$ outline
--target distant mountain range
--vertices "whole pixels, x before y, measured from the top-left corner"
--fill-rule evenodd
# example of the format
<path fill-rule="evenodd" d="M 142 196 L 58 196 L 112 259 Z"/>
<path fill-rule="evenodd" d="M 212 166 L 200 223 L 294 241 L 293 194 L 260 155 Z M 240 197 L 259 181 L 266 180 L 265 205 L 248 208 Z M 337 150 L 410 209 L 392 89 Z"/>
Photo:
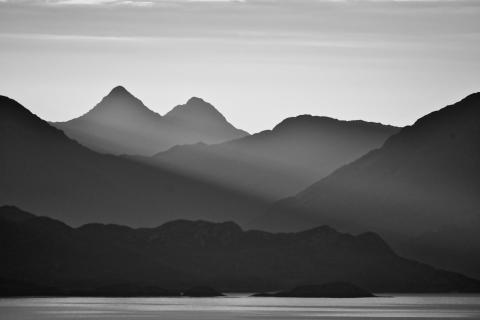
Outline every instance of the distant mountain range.
<path fill-rule="evenodd" d="M 265 209 L 266 203 L 248 195 L 181 174 L 141 164 L 123 157 L 100 154 L 90 150 L 69 138 L 61 131 L 53 127 L 33 114 L 16 102 L 0 95 L 0 204 L 12 204 L 77 225 L 95 221 L 109 223 L 120 223 L 135 226 L 149 226 L 180 218 L 196 219 L 200 218 L 215 221 L 233 220 L 244 223 L 251 219 L 259 212 Z"/>
<path fill-rule="evenodd" d="M 299 191 L 329 174 L 338 168 L 381 146 L 387 138 L 400 130 L 395 127 L 361 121 L 342 121 L 330 118 L 304 115 L 286 119 L 272 129 L 231 141 L 213 145 L 199 144 L 174 147 L 167 151 L 156 154 L 153 158 L 144 159 L 163 168 L 186 174 L 206 181 L 210 181 L 242 192 L 254 194 L 270 201 L 291 195 Z"/>
<path fill-rule="evenodd" d="M 62 123 L 51 123 L 56 127 L 62 130 L 71 138 L 95 151 L 120 155 L 129 155 L 137 160 L 158 166 L 163 169 L 212 183 L 270 201 L 274 201 L 293 194 L 324 177 L 339 167 L 356 159 L 370 150 L 380 147 L 389 136 L 398 131 L 395 127 L 361 121 L 342 121 L 325 117 L 317 117 L 306 115 L 286 119 L 274 128 L 251 136 L 246 132 L 235 128 L 210 104 L 199 98 L 191 98 L 186 104 L 175 107 L 163 117 L 147 108 L 142 102 L 131 94 L 122 86 L 113 89 L 97 106 L 81 117 Z M 156 154 L 151 159 L 141 157 Z"/>
<path fill-rule="evenodd" d="M 61 128 L 71 136 L 77 135 L 78 143 L 13 100 L 0 95 L 0 204 L 17 205 L 29 211 L 59 219 L 75 226 L 91 222 L 114 223 L 148 227 L 176 219 L 199 219 L 217 222 L 232 220 L 244 227 L 272 231 L 297 231 L 321 225 L 329 225 L 342 231 L 356 233 L 371 230 L 381 235 L 403 255 L 447 269 L 459 271 L 480 278 L 480 147 L 480 93 L 473 94 L 457 103 L 425 116 L 412 125 L 403 129 L 360 121 L 342 121 L 323 117 L 303 116 L 288 118 L 271 130 L 249 135 L 232 127 L 214 107 L 198 98 L 192 98 L 186 105 L 177 107 L 163 117 L 151 111 L 122 87 L 116 87 L 94 110 L 71 122 L 79 124 Z M 99 154 L 84 146 L 103 152 L 111 152 L 118 155 Z M 188 145 L 176 145 L 181 140 Z M 207 143 L 193 143 L 205 139 Z"/>
<path fill-rule="evenodd" d="M 2 262 L 0 266 L 0 288 L 5 287 L 19 294 L 23 291 L 41 293 L 42 288 L 49 288 L 47 292 L 91 292 L 92 288 L 106 288 L 120 296 L 123 290 L 145 293 L 145 285 L 161 295 L 168 291 L 157 288 L 184 289 L 193 286 L 212 286 L 224 292 L 285 290 L 296 286 L 337 281 L 354 283 L 372 292 L 480 292 L 480 282 L 455 273 L 443 271 L 399 256 L 375 233 L 363 233 L 355 236 L 338 232 L 331 228 L 324 226 L 300 232 L 274 234 L 261 231 L 244 231 L 234 222 L 217 223 L 180 220 L 170 222 L 154 228 L 133 229 L 125 226 L 94 224 L 73 228 L 57 220 L 36 216 L 13 207 L 0 207 L 0 241 L 2 252 Z"/>
<path fill-rule="evenodd" d="M 459 102 L 422 117 L 414 125 L 407 127 L 388 139 L 382 147 L 343 167 L 291 198 L 280 201 L 271 208 L 268 213 L 252 223 L 252 227 L 270 230 L 299 230 L 322 223 L 350 232 L 372 230 L 383 235 L 405 254 L 447 268 L 462 271 L 480 277 L 480 92 L 469 96 Z"/>
<path fill-rule="evenodd" d="M 327 118 L 304 116 L 284 121 L 273 130 L 218 145 L 207 147 L 203 145 L 176 147 L 165 153 L 152 157 L 103 155 L 92 151 L 70 139 L 63 133 L 37 117 L 15 101 L 5 97 L 0 97 L 0 129 L 2 133 L 0 162 L 4 171 L 0 183 L 0 204 L 12 204 L 77 225 L 94 221 L 126 224 L 134 226 L 149 226 L 177 218 L 202 219 L 217 221 L 233 220 L 243 225 L 254 219 L 273 201 L 291 191 L 295 192 L 344 163 L 379 145 L 395 128 L 361 122 L 344 122 Z M 124 89 L 116 87 L 103 102 L 92 111 L 92 117 L 114 123 L 110 116 L 119 111 L 121 122 L 129 112 L 138 117 L 155 119 L 156 114 L 148 110 Z M 169 117 L 179 119 L 191 107 L 181 106 L 173 110 Z M 138 147 L 143 142 L 134 143 L 126 138 L 122 138 L 123 142 L 133 143 L 132 147 Z M 127 106 L 121 103 L 125 100 L 138 102 L 135 109 L 130 102 Z M 201 104 L 199 100 L 192 99 L 192 104 Z M 317 171 L 315 163 L 319 164 Z"/>
<path fill-rule="evenodd" d="M 104 153 L 121 154 L 151 155 L 179 144 L 188 144 L 200 142 L 209 143 L 217 143 L 242 137 L 247 136 L 247 132 L 235 128 L 210 104 L 199 98 L 192 98 L 184 105 L 179 105 L 174 108 L 163 117 L 148 108 L 122 86 L 117 86 L 92 109 L 83 115 L 70 121 L 51 123 L 56 127 L 62 130 L 71 138 L 93 150 Z"/>

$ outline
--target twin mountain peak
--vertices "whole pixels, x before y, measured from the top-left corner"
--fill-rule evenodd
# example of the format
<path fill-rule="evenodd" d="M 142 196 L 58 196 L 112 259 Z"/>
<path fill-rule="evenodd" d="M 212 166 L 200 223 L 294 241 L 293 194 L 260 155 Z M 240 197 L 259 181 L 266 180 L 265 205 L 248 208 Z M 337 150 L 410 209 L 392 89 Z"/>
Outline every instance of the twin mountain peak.
<path fill-rule="evenodd" d="M 143 102 L 133 95 L 124 86 L 116 86 L 97 105 L 86 114 L 87 115 L 98 113 L 104 113 L 108 112 L 110 116 L 117 116 L 123 111 L 128 112 L 141 111 L 151 116 L 161 117 L 161 115 L 156 113 L 143 104 Z M 170 111 L 164 115 L 164 117 L 171 118 L 180 118 L 185 119 L 189 117 L 198 116 L 205 118 L 209 117 L 213 121 L 227 122 L 225 118 L 214 106 L 200 98 L 196 97 L 193 97 L 188 100 L 186 104 L 176 106 Z"/>
<path fill-rule="evenodd" d="M 53 123 L 53 125 L 62 130 L 71 138 L 96 151 L 105 153 L 118 154 L 152 155 L 160 151 L 168 149 L 176 145 L 190 144 L 200 142 L 211 144 L 243 137 L 249 135 L 245 131 L 235 128 L 213 105 L 197 97 L 190 98 L 186 104 L 176 106 L 163 116 L 151 110 L 141 101 L 122 86 L 117 86 L 92 109 L 82 116 L 66 122 Z"/>

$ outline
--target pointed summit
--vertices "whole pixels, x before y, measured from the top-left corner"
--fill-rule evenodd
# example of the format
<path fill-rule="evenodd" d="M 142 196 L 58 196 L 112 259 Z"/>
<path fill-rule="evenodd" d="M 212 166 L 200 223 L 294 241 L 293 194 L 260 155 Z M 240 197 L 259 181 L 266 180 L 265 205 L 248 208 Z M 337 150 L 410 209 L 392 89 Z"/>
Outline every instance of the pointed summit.
<path fill-rule="evenodd" d="M 156 134 L 162 124 L 162 117 L 144 105 L 142 101 L 137 98 L 122 86 L 116 86 L 95 106 L 85 114 L 79 117 L 66 122 L 53 124 L 58 128 L 62 130 L 70 137 L 80 142 L 84 145 L 96 151 L 107 153 L 120 154 L 149 154 L 158 148 L 158 142 Z"/>
<path fill-rule="evenodd" d="M 193 97 L 188 100 L 186 104 L 176 106 L 169 112 L 164 116 L 173 120 L 188 121 L 198 120 L 200 119 L 209 120 L 207 119 L 223 122 L 227 121 L 223 115 L 211 104 L 200 98 L 196 97 Z"/>
<path fill-rule="evenodd" d="M 120 85 L 113 88 L 108 95 L 108 96 L 117 95 L 132 95 L 126 88 Z"/>
<path fill-rule="evenodd" d="M 129 118 L 142 116 L 145 117 L 158 117 L 160 116 L 144 105 L 142 101 L 137 98 L 124 87 L 119 85 L 115 87 L 92 109 L 82 117 L 96 117 L 98 122 L 100 116 L 101 118 L 106 117 L 103 121 L 110 122 L 113 120 L 122 118 L 123 116 L 125 121 Z"/>
<path fill-rule="evenodd" d="M 188 100 L 186 104 L 176 106 L 164 116 L 164 119 L 172 123 L 188 128 L 195 134 L 207 137 L 210 144 L 242 137 L 248 135 L 248 133 L 233 126 L 227 120 L 213 105 L 198 97 L 193 97 Z"/>
<path fill-rule="evenodd" d="M 188 105 L 201 104 L 205 104 L 210 105 L 207 102 L 202 99 L 198 97 L 191 97 L 187 102 L 186 104 Z"/>
<path fill-rule="evenodd" d="M 100 105 L 108 103 L 121 104 L 126 104 L 133 107 L 136 106 L 141 106 L 146 109 L 148 109 L 143 103 L 124 87 L 119 85 L 113 88 L 102 100 L 97 106 L 102 106 Z"/>

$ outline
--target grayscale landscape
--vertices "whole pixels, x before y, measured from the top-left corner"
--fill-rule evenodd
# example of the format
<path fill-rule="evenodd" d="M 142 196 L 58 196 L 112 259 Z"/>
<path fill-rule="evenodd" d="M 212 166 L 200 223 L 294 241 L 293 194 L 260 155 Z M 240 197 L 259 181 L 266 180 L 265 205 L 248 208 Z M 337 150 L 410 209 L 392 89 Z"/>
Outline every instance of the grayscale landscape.
<path fill-rule="evenodd" d="M 0 319 L 392 319 L 480 319 L 480 52 L 480 2 L 471 0 L 0 0 L 0 295 Z"/>

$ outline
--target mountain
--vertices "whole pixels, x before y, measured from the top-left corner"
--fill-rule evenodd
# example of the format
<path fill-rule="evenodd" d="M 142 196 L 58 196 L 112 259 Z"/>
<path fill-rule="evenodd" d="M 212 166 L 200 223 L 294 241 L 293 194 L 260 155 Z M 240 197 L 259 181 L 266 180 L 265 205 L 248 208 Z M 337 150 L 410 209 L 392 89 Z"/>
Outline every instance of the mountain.
<path fill-rule="evenodd" d="M 142 102 L 121 86 L 117 86 L 92 109 L 84 115 L 66 122 L 51 123 L 56 127 L 64 131 L 68 136 L 93 150 L 104 153 L 123 154 L 151 155 L 161 150 L 165 150 L 175 145 L 200 142 L 209 143 L 217 143 L 249 135 L 246 132 L 235 128 L 210 104 L 199 98 L 192 98 L 185 105 L 177 106 L 163 117 L 147 108 Z"/>
<path fill-rule="evenodd" d="M 200 144 L 177 146 L 146 160 L 150 163 L 237 190 L 259 196 L 269 201 L 274 201 L 298 192 L 341 166 L 358 158 L 373 149 L 380 147 L 387 138 L 400 130 L 395 127 L 361 121 L 343 121 L 325 117 L 304 115 L 286 119 L 272 129 L 231 141 L 213 145 Z"/>
<path fill-rule="evenodd" d="M 0 96 L 0 204 L 14 204 L 43 215 L 59 218 L 70 224 L 76 225 L 94 221 L 142 226 L 155 225 L 173 219 L 183 218 L 196 219 L 206 219 L 214 221 L 234 220 L 244 224 L 267 205 L 264 202 L 245 194 L 173 172 L 138 163 L 123 157 L 99 154 L 70 139 L 61 131 L 53 127 L 33 114 L 16 102 L 4 96 Z"/>
<path fill-rule="evenodd" d="M 320 223 L 328 224 L 345 231 L 374 230 L 382 235 L 404 254 L 450 269 L 463 271 L 476 276 L 480 274 L 480 93 L 475 93 L 454 104 L 427 115 L 388 139 L 381 149 L 372 151 L 358 160 L 341 168 L 290 199 L 283 200 L 274 205 L 267 214 L 252 223 L 253 227 L 275 230 L 297 230 Z"/>
<path fill-rule="evenodd" d="M 158 227 L 135 229 L 118 225 L 87 224 L 75 229 L 55 219 L 32 215 L 13 207 L 1 207 L 0 212 L 0 243 L 3 258 L 0 267 L 0 287 L 6 284 L 11 288 L 17 283 L 21 284 L 17 291 L 25 290 L 25 283 L 30 283 L 37 295 L 42 288 L 48 288 L 45 292 L 100 292 L 117 295 L 166 293 L 193 287 L 195 292 L 205 292 L 207 287 L 214 287 L 223 292 L 242 292 L 283 290 L 297 286 L 330 282 L 350 282 L 374 292 L 479 292 L 480 282 L 455 273 L 443 271 L 399 256 L 375 233 L 363 233 L 355 236 L 338 232 L 328 226 L 318 227 L 301 232 L 276 234 L 259 231 L 245 231 L 233 222 L 218 223 L 178 220 L 166 223 Z"/>
<path fill-rule="evenodd" d="M 185 131 L 185 140 L 175 144 L 186 144 L 194 142 L 214 143 L 218 143 L 243 137 L 249 135 L 247 132 L 237 129 L 230 124 L 227 120 L 214 106 L 198 97 L 191 97 L 186 104 L 176 106 L 164 116 L 164 120 L 169 123 L 173 127 L 177 127 Z"/>

